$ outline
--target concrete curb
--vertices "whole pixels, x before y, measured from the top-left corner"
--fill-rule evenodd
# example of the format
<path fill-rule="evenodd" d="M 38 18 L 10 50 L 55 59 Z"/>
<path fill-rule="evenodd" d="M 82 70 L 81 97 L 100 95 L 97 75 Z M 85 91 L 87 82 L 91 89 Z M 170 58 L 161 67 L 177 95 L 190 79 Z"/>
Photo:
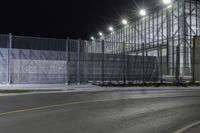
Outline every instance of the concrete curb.
<path fill-rule="evenodd" d="M 42 85 L 2 85 L 0 86 L 0 90 L 34 90 L 34 92 L 20 93 L 4 94 L 0 94 L 0 96 L 8 96 L 25 95 L 36 94 L 55 93 L 63 93 L 88 92 L 105 92 L 130 91 L 156 91 L 175 90 L 181 90 L 185 91 L 196 90 L 200 90 L 200 88 L 198 87 L 102 87 L 91 85 L 61 85 L 53 84 L 55 85 L 48 84 Z"/>

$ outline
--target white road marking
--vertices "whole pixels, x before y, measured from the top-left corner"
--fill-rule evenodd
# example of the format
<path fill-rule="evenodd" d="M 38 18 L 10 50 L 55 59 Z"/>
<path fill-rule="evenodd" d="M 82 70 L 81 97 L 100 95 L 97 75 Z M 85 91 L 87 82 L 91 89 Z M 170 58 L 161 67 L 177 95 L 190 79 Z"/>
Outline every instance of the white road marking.
<path fill-rule="evenodd" d="M 173 133 L 182 133 L 188 130 L 188 129 L 192 129 L 191 128 L 200 124 L 200 121 L 198 121 L 196 122 L 191 124 L 184 127 L 185 128 L 180 129 Z"/>

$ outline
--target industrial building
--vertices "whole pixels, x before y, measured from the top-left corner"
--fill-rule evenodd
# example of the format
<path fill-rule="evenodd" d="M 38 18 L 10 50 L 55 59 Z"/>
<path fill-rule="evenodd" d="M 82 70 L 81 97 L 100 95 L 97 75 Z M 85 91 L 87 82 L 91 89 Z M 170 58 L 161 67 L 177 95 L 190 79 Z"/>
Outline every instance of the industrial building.
<path fill-rule="evenodd" d="M 121 42 L 125 43 L 126 50 L 129 54 L 138 55 L 142 55 L 142 52 L 144 52 L 144 56 L 154 56 L 159 58 L 158 60 L 160 67 L 159 74 L 160 76 L 169 75 L 186 77 L 188 76 L 192 76 L 192 70 L 193 48 L 193 40 L 194 36 L 199 36 L 200 32 L 200 5 L 199 1 L 191 0 L 176 0 L 170 4 L 160 9 L 142 17 L 142 18 L 129 23 L 114 32 L 112 32 L 108 35 L 104 36 L 106 41 L 117 42 Z M 110 51 L 119 52 L 122 46 L 118 45 L 111 46 L 111 45 L 107 47 Z"/>

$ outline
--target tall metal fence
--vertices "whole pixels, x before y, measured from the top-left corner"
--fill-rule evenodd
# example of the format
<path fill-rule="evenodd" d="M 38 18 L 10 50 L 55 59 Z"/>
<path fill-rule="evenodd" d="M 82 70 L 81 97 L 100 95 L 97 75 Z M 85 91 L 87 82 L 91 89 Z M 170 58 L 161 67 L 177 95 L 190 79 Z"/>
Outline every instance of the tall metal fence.
<path fill-rule="evenodd" d="M 81 84 L 90 82 L 93 83 L 130 83 L 155 82 L 159 81 L 159 59 L 155 56 L 147 55 L 145 51 L 141 53 L 129 53 L 128 50 L 130 44 L 128 44 L 121 42 L 103 41 L 105 40 L 87 41 L 80 40 L 62 39 L 40 38 L 34 37 L 14 36 L 12 34 L 8 35 L 0 35 L 0 83 L 19 84 L 51 84 L 64 83 L 69 84 L 74 83 Z"/>

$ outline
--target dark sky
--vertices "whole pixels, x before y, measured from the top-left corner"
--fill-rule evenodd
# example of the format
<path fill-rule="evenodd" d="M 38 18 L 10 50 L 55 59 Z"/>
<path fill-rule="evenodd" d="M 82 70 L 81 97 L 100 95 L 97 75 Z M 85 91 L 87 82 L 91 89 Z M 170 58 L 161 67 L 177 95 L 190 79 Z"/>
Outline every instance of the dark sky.
<path fill-rule="evenodd" d="M 158 0 L 99 0 L 11 0 L 1 0 L 0 5 L 0 33 L 8 33 L 10 32 L 16 35 L 36 36 L 43 37 L 49 37 L 64 38 L 68 37 L 76 39 L 79 38 L 84 39 L 88 39 L 90 35 L 95 35 L 99 30 L 106 31 L 106 27 L 111 24 L 115 25 L 119 24 L 120 17 L 125 17 L 130 18 L 135 17 L 138 3 L 140 7 L 153 7 L 151 6 L 158 2 Z M 151 1 L 155 3 L 151 4 Z"/>

